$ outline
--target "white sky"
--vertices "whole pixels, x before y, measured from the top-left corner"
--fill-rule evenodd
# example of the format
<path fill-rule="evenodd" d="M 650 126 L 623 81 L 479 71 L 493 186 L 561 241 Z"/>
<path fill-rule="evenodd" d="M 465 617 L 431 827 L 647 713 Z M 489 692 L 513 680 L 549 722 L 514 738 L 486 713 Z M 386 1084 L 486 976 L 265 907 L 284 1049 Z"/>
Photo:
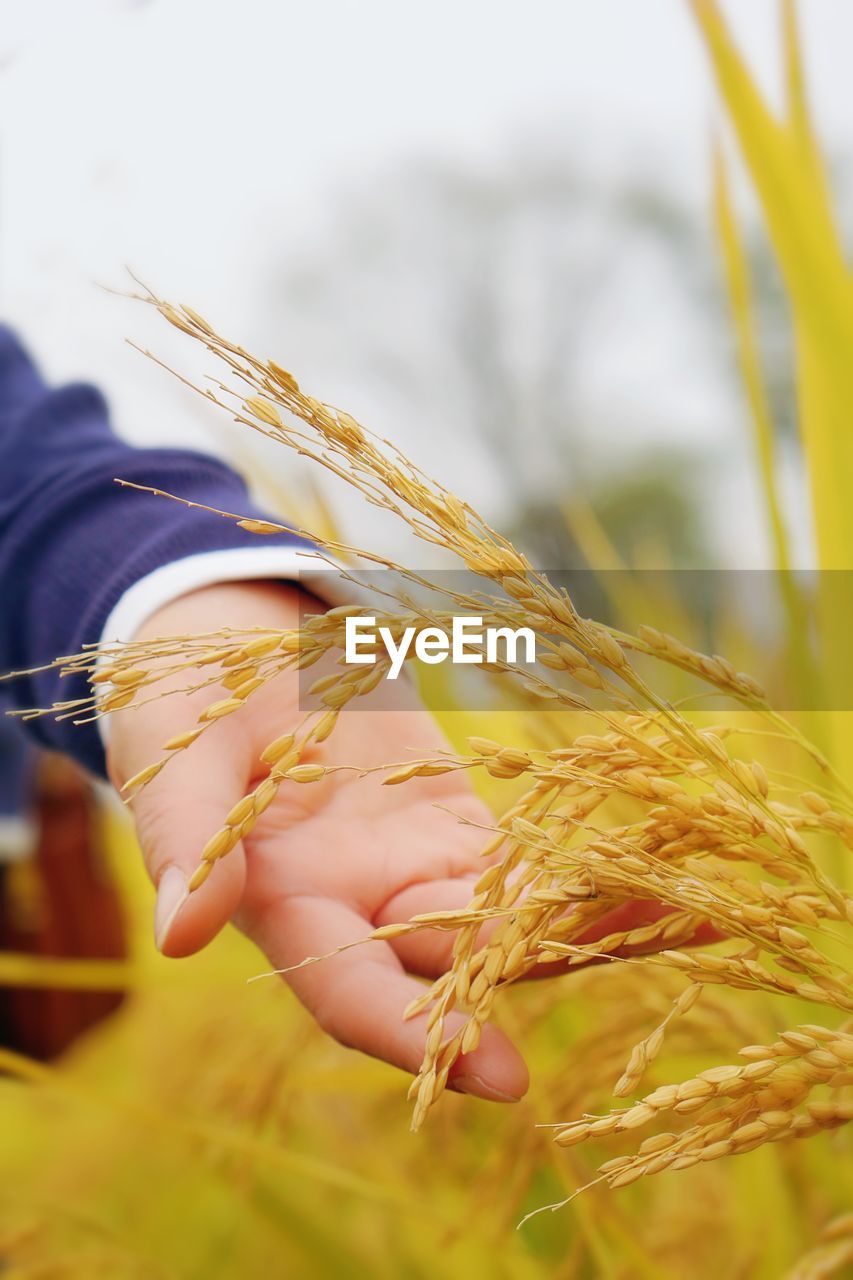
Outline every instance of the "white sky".
<path fill-rule="evenodd" d="M 664 158 L 670 183 L 703 200 L 713 96 L 705 60 L 683 0 L 500 0 L 434 0 L 427 8 L 386 0 L 148 0 L 0 0 L 0 293 L 4 317 L 21 328 L 52 377 L 85 376 L 97 380 L 111 397 L 120 427 L 136 438 L 187 439 L 199 430 L 197 412 L 121 340 L 130 333 L 185 362 L 187 352 L 137 309 L 97 289 L 95 281 L 124 288 L 123 264 L 130 264 L 165 295 L 192 303 L 247 344 L 267 345 L 269 311 L 258 306 L 267 273 L 298 257 L 343 185 L 369 180 L 395 161 L 422 153 L 478 163 L 501 151 L 508 138 L 542 126 L 577 137 L 587 155 L 616 156 L 635 145 Z M 801 16 L 820 132 L 835 152 L 850 150 L 849 50 L 853 49 L 853 5 L 836 0 L 801 0 Z M 776 5 L 768 0 L 732 0 L 726 7 L 742 45 L 765 83 L 775 90 L 779 76 Z M 687 434 L 719 429 L 683 369 L 672 368 Z M 631 373 L 631 395 L 649 394 L 649 418 L 667 365 L 665 356 Z M 744 506 L 749 544 L 761 560 L 760 518 L 750 523 L 754 494 L 733 476 L 732 501 Z M 733 440 L 744 430 L 743 420 L 732 422 Z"/>

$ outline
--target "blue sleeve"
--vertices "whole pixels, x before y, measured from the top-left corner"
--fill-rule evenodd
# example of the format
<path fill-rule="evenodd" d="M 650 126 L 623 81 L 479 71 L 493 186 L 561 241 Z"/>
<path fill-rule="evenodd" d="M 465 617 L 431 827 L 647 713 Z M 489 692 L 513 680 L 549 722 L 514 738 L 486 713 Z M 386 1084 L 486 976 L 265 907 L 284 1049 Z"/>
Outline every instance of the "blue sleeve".
<path fill-rule="evenodd" d="M 98 641 L 110 612 L 128 587 L 161 565 L 200 552 L 255 545 L 255 537 L 229 520 L 116 486 L 115 477 L 159 488 L 220 509 L 263 518 L 249 501 L 244 482 L 220 460 L 187 450 L 132 448 L 112 434 L 106 402 L 95 388 L 80 383 L 50 390 L 12 331 L 0 325 L 0 673 L 34 667 Z M 28 722 L 28 731 L 44 746 L 67 753 L 95 773 L 104 774 L 104 756 L 96 726 L 44 718 Z M 0 712 L 11 707 L 43 706 L 87 695 L 84 677 L 60 680 L 57 671 L 48 671 L 0 684 Z M 265 538 L 265 543 L 294 544 L 297 535 L 282 534 Z"/>

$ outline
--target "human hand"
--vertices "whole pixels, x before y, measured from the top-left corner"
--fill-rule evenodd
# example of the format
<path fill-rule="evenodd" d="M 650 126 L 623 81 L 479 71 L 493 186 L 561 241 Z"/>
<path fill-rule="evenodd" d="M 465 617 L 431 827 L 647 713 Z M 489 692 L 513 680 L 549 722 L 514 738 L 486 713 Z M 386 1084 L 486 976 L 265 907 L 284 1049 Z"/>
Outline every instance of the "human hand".
<path fill-rule="evenodd" d="M 461 908 L 470 900 L 481 863 L 482 832 L 455 819 L 453 813 L 485 826 L 494 821 L 461 772 L 411 780 L 404 786 L 383 788 L 380 776 L 336 770 L 310 786 L 284 785 L 246 840 L 218 863 L 209 879 L 188 897 L 186 885 L 204 845 L 228 812 L 266 773 L 259 756 L 268 743 L 300 722 L 298 672 L 289 670 L 269 683 L 239 711 L 211 725 L 189 751 L 178 753 L 131 803 L 146 866 L 158 890 L 154 924 L 159 948 L 170 957 L 197 952 L 231 919 L 280 970 L 365 938 L 376 926 L 403 921 L 420 912 Z M 341 1042 L 414 1073 L 420 1065 L 425 1041 L 425 1016 L 403 1021 L 403 1010 L 424 989 L 416 978 L 440 975 L 451 961 L 452 935 L 426 930 L 388 942 L 373 941 L 288 974 L 286 980 L 323 1029 Z M 369 696 L 341 714 L 333 736 L 308 751 L 303 760 L 365 768 L 432 755 L 448 745 L 406 681 L 382 685 L 381 709 L 369 709 Z M 295 588 L 275 583 L 230 583 L 203 588 L 175 600 L 150 617 L 135 639 L 253 627 L 296 629 L 307 599 Z M 114 714 L 108 751 L 109 774 L 117 787 L 158 757 L 166 739 L 191 727 L 200 711 L 226 692 L 217 686 L 158 700 Z M 497 1028 L 487 1026 L 477 1050 L 457 1060 L 448 1083 L 457 1090 L 496 1100 L 516 1101 L 527 1089 L 527 1070 L 518 1052 Z M 449 1034 L 462 1024 L 462 1014 L 448 1018 Z M 186 673 L 174 687 L 187 685 Z"/>

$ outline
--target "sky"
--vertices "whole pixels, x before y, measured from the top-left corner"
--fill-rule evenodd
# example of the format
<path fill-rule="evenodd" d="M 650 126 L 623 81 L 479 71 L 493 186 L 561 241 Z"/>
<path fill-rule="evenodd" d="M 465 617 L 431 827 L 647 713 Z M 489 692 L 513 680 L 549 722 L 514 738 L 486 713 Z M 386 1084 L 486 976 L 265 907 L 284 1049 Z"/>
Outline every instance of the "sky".
<path fill-rule="evenodd" d="M 164 295 L 190 303 L 249 346 L 267 347 L 273 328 L 267 299 L 270 274 L 312 252 L 348 187 L 382 183 L 384 174 L 417 156 L 482 166 L 532 129 L 569 137 L 591 164 L 603 168 L 649 154 L 673 187 L 701 206 L 707 197 L 709 137 L 718 114 L 705 58 L 683 0 L 527 0 L 525 6 L 485 0 L 435 0 L 426 8 L 386 0 L 240 0 L 0 0 L 0 290 L 4 317 L 20 328 L 52 378 L 89 377 L 106 389 L 121 430 L 136 440 L 224 442 L 221 430 L 123 342 L 130 335 L 186 367 L 186 350 L 150 314 L 100 287 L 127 288 L 127 265 Z M 624 394 L 648 398 L 648 419 L 655 419 L 657 387 L 671 380 L 662 439 L 719 432 L 719 404 L 709 410 L 710 391 L 669 353 L 666 323 L 659 323 L 649 357 L 627 339 L 612 364 L 595 371 L 590 395 Z M 818 126 L 831 151 L 846 154 L 850 143 L 849 49 L 853 48 L 853 7 L 834 0 L 802 0 L 800 11 Z M 734 0 L 725 6 L 740 43 L 771 97 L 778 96 L 777 6 L 767 0 Z M 742 527 L 759 564 L 765 547 L 754 491 L 737 476 L 749 470 L 738 405 L 729 415 L 733 456 L 730 502 L 743 508 Z M 337 393 L 370 398 L 352 371 L 342 380 L 314 349 L 303 353 L 312 374 Z M 407 442 L 412 425 L 378 422 Z"/>

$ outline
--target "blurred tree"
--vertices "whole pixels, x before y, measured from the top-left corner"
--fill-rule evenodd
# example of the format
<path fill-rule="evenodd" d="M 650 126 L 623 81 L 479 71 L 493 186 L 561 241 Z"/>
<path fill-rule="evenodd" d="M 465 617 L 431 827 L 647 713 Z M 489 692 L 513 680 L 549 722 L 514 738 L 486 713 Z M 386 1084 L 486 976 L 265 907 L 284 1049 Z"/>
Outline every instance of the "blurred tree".
<path fill-rule="evenodd" d="M 590 454 L 588 440 L 594 433 L 582 395 L 583 373 L 623 317 L 628 289 L 643 307 L 672 308 L 728 377 L 737 376 L 712 232 L 706 220 L 650 177 L 594 179 L 567 164 L 565 149 L 530 145 L 512 152 L 505 164 L 481 171 L 420 163 L 347 196 L 335 210 L 336 223 L 321 252 L 275 280 L 275 312 L 298 310 L 299 324 L 319 325 L 325 350 L 337 344 L 363 373 L 396 395 L 405 417 L 464 450 L 466 435 L 480 440 L 475 462 L 487 466 L 498 489 L 503 523 L 545 567 L 577 564 L 581 556 L 561 514 L 575 489 L 594 506 L 617 550 L 629 561 L 640 523 L 646 544 L 658 544 L 672 564 L 707 563 L 695 477 L 705 470 L 689 452 L 670 452 L 666 466 L 637 469 L 636 456 L 607 457 L 603 469 Z M 780 428 L 793 439 L 795 418 L 787 314 L 770 255 L 756 239 L 753 254 L 769 381 Z M 620 439 L 635 440 L 642 421 L 637 404 L 624 411 L 637 419 L 618 424 Z"/>

